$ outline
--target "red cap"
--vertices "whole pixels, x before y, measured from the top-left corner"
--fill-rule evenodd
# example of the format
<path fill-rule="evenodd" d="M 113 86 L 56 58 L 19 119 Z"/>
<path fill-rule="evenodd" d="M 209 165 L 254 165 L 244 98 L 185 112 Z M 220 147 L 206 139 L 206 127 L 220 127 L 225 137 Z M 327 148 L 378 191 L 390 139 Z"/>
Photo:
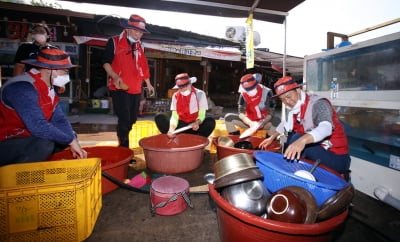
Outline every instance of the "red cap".
<path fill-rule="evenodd" d="M 123 28 L 134 29 L 141 31 L 143 33 L 150 33 L 146 28 L 146 23 L 145 19 L 138 15 L 131 15 L 129 19 L 128 20 L 124 19 L 122 19 L 121 18 L 120 23 Z"/>
<path fill-rule="evenodd" d="M 277 94 L 273 97 L 276 97 L 289 91 L 297 88 L 302 86 L 304 84 L 299 84 L 289 76 L 287 76 L 280 78 L 274 85 L 275 93 Z"/>

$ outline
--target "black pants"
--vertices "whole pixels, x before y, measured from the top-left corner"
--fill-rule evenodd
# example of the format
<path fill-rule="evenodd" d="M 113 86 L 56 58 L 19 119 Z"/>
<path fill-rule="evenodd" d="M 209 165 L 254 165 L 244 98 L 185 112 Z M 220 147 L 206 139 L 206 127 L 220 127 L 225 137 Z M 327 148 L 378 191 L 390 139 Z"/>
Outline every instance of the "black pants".
<path fill-rule="evenodd" d="M 112 98 L 113 105 L 114 111 L 118 119 L 117 128 L 116 132 L 119 140 L 119 146 L 125 147 L 129 148 L 129 133 L 132 128 L 132 125 L 136 123 L 140 100 L 141 94 L 130 94 L 124 91 L 118 90 L 114 91 L 109 91 Z"/>
<path fill-rule="evenodd" d="M 213 131 L 216 125 L 215 119 L 208 117 L 204 119 L 204 120 L 197 131 L 195 131 L 192 129 L 187 130 L 182 133 L 186 133 L 199 135 L 204 137 L 208 137 Z M 164 114 L 157 114 L 155 117 L 155 122 L 160 132 L 164 134 L 168 132 L 170 123 L 170 115 Z M 186 123 L 180 120 L 179 120 L 178 124 L 177 129 L 186 126 L 190 124 L 191 123 Z"/>
<path fill-rule="evenodd" d="M 67 147 L 67 145 L 61 145 L 49 140 L 47 140 L 31 136 L 26 137 L 11 139 L 0 142 L 0 166 L 9 164 L 20 163 L 32 162 L 45 161 L 55 152 L 61 151 Z"/>

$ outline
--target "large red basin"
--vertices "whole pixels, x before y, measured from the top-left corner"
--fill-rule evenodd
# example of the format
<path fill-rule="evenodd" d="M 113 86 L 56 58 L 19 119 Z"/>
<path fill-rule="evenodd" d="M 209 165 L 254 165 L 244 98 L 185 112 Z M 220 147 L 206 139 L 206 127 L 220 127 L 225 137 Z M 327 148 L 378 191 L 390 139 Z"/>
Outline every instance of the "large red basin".
<path fill-rule="evenodd" d="M 218 220 L 220 237 L 221 241 L 234 242 L 250 241 L 254 242 L 261 241 L 284 242 L 292 241 L 301 242 L 323 242 L 330 241 L 334 230 L 342 224 L 346 218 L 348 213 L 348 210 L 328 220 L 312 224 L 298 224 L 282 222 L 263 218 L 246 212 L 232 205 L 223 198 L 220 195 L 214 188 L 214 185 L 209 184 L 209 193 L 211 197 L 215 202 L 217 206 L 217 216 Z"/>
<path fill-rule="evenodd" d="M 127 176 L 129 165 L 129 161 L 133 158 L 134 154 L 132 150 L 123 147 L 109 146 L 95 146 L 91 147 L 84 147 L 82 148 L 88 152 L 88 158 L 101 158 L 101 167 L 103 171 L 122 182 L 127 178 Z M 103 195 L 113 191 L 117 189 L 118 185 L 110 181 L 106 178 L 102 176 L 102 193 Z M 65 150 L 54 154 L 47 160 L 57 160 L 74 159 L 70 150 Z"/>
<path fill-rule="evenodd" d="M 205 147 L 209 144 L 209 140 L 202 136 L 182 133 L 173 138 L 169 138 L 166 134 L 161 134 L 143 138 L 139 141 L 139 145 L 143 148 L 147 167 L 152 171 L 164 174 L 174 174 L 188 172 L 197 169 L 201 164 L 203 160 Z"/>
<path fill-rule="evenodd" d="M 252 156 L 253 158 L 253 153 L 258 150 L 252 149 L 244 149 L 232 147 L 227 146 L 218 144 L 218 137 L 214 137 L 212 141 L 217 148 L 217 156 L 218 160 L 219 160 L 227 156 L 233 155 L 239 153 L 246 153 Z M 258 145 L 266 138 L 255 136 L 250 136 L 244 139 L 240 139 L 238 135 L 230 135 L 226 136 L 229 137 L 235 143 L 239 142 L 240 141 L 249 141 L 255 149 Z M 281 146 L 279 142 L 275 141 L 274 141 L 267 147 L 266 151 L 274 152 L 278 152 L 281 150 Z"/>

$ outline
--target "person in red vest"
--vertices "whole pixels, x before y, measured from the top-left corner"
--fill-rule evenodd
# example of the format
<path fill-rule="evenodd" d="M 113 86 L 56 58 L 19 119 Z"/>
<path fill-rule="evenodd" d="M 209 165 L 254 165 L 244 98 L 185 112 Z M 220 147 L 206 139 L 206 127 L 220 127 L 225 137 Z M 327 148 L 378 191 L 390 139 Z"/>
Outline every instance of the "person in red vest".
<path fill-rule="evenodd" d="M 350 164 L 350 160 L 348 142 L 344 129 L 338 117 L 329 100 L 320 96 L 313 94 L 308 94 L 300 88 L 303 86 L 299 84 L 288 75 L 279 79 L 274 85 L 276 95 L 273 97 L 278 97 L 286 106 L 288 112 L 286 120 L 282 121 L 271 136 L 260 143 L 261 148 L 267 147 L 273 140 L 282 135 L 287 135 L 287 140 L 284 147 L 284 157 L 289 160 L 294 160 L 304 158 L 314 161 L 320 159 L 321 163 L 342 174 L 348 174 Z"/>
<path fill-rule="evenodd" d="M 212 133 L 215 127 L 216 123 L 214 119 L 210 117 L 206 117 L 206 112 L 208 109 L 208 104 L 205 92 L 192 86 L 192 83 L 196 82 L 197 78 L 195 77 L 191 77 L 186 73 L 180 73 L 175 78 L 176 85 L 172 88 L 179 90 L 173 94 L 171 102 L 171 109 L 172 113 L 170 118 L 164 114 L 157 114 L 155 117 L 155 122 L 161 133 L 167 134 L 171 137 L 174 137 L 173 131 L 179 128 L 189 125 L 192 127 L 184 132 L 186 133 L 199 135 L 207 137 Z"/>
<path fill-rule="evenodd" d="M 141 42 L 142 35 L 150 33 L 146 28 L 146 23 L 145 19 L 138 15 L 131 15 L 128 20 L 123 19 L 119 22 L 124 29 L 120 35 L 112 37 L 108 40 L 103 58 L 103 66 L 109 77 L 109 88 L 115 114 L 118 118 L 117 129 L 117 134 L 119 141 L 119 146 L 125 147 L 129 148 L 129 133 L 135 123 L 136 124 L 141 97 L 142 87 L 143 80 L 145 83 L 149 92 L 153 93 L 154 89 L 150 81 L 150 74 L 147 60 Z"/>
<path fill-rule="evenodd" d="M 238 104 L 238 114 L 234 113 L 227 113 L 224 118 L 226 128 L 229 134 L 234 135 L 238 135 L 241 133 L 236 128 L 236 126 L 244 128 L 248 128 L 252 129 L 253 133 L 260 129 L 268 130 L 272 128 L 271 120 L 274 106 L 272 100 L 273 93 L 271 89 L 259 83 L 262 81 L 262 75 L 258 73 L 254 74 L 247 74 L 243 76 L 240 81 L 239 91 L 240 93 Z"/>
<path fill-rule="evenodd" d="M 69 69 L 77 66 L 72 64 L 67 53 L 58 49 L 43 49 L 38 52 L 37 59 L 27 59 L 22 63 L 33 66 L 29 71 L 10 79 L 4 84 L 0 90 L 0 166 L 8 164 L 30 162 L 45 161 L 55 152 L 60 151 L 69 146 L 74 158 L 80 159 L 87 158 L 87 152 L 81 148 L 75 134 L 69 122 L 65 116 L 59 103 L 59 98 L 55 91 L 54 86 L 61 87 L 70 81 L 69 76 Z"/>

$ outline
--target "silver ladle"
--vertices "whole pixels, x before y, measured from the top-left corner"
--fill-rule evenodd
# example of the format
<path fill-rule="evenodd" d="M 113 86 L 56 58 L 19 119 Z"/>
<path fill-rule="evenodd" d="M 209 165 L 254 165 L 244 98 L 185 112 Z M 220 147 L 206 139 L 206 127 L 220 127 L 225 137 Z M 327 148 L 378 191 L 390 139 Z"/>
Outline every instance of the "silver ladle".
<path fill-rule="evenodd" d="M 215 174 L 213 173 L 206 173 L 204 176 L 204 178 L 207 182 L 209 184 L 213 184 L 215 179 Z"/>

